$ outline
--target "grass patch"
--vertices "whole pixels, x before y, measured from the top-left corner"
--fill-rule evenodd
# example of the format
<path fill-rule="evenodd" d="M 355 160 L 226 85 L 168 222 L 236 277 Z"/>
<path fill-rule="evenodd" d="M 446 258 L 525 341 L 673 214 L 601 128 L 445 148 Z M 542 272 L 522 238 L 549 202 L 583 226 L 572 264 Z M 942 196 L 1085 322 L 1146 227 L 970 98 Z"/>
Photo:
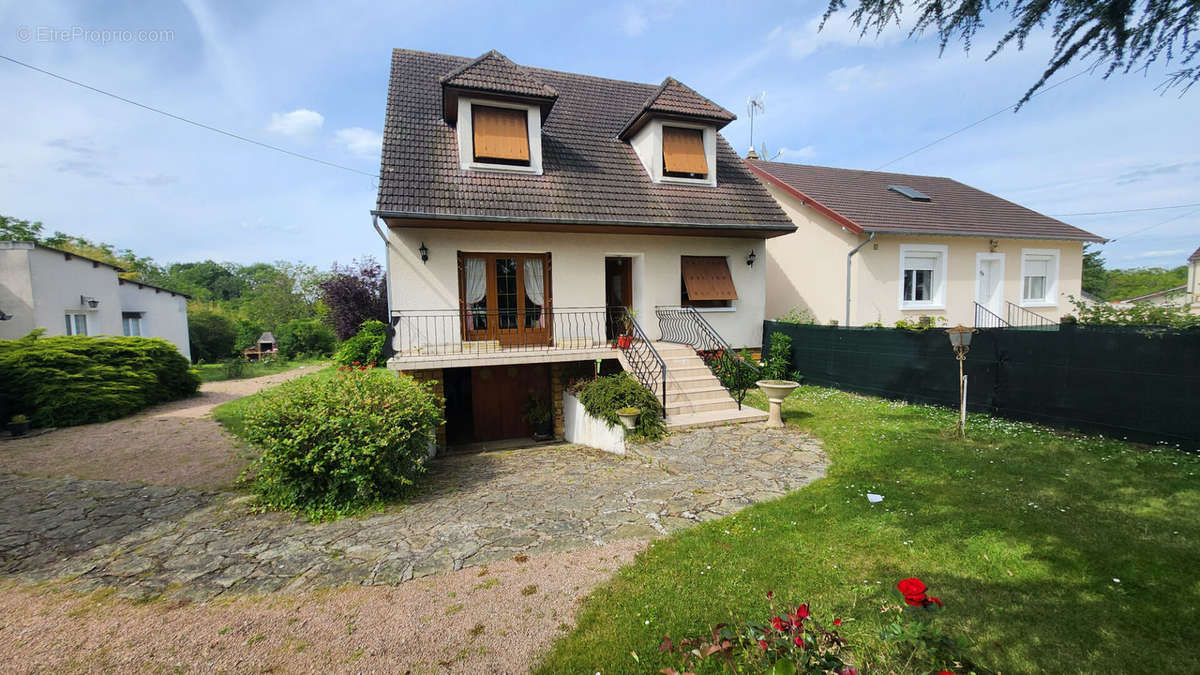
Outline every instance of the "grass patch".
<path fill-rule="evenodd" d="M 879 612 L 883 603 L 896 603 L 895 582 L 911 575 L 923 579 L 947 606 L 935 619 L 944 631 L 967 639 L 967 655 L 983 667 L 1009 672 L 1200 672 L 1200 652 L 1194 648 L 1194 627 L 1200 618 L 1200 583 L 1191 571 L 1200 567 L 1200 456 L 974 415 L 969 416 L 967 441 L 952 436 L 956 412 L 804 386 L 784 403 L 786 422 L 821 438 L 832 461 L 826 478 L 784 497 L 687 530 L 654 544 L 586 600 L 576 628 L 553 645 L 538 672 L 656 672 L 667 663 L 657 649 L 662 639 L 707 635 L 713 624 L 769 619 L 766 592 L 773 589 L 777 603 L 810 602 L 820 615 L 844 617 L 841 630 L 859 667 L 875 672 L 908 672 L 898 650 L 880 640 L 880 631 L 892 618 Z M 868 503 L 867 491 L 885 496 L 882 503 Z M 748 401 L 766 407 L 757 391 Z"/>
<path fill-rule="evenodd" d="M 262 395 L 262 391 L 254 394 L 230 400 L 213 408 L 212 415 L 215 420 L 236 436 L 244 439 L 244 419 L 248 411 L 252 408 Z M 336 376 L 338 370 L 332 365 L 312 372 L 302 377 L 317 377 L 325 379 L 330 379 Z M 321 363 L 319 360 L 312 363 Z"/>
<path fill-rule="evenodd" d="M 243 379 L 278 373 L 302 367 L 310 367 L 321 364 L 328 364 L 329 357 L 319 358 L 285 359 L 280 358 L 274 359 L 267 363 L 255 362 L 245 364 L 240 377 L 230 378 L 225 362 L 200 364 L 192 367 L 198 371 L 202 382 L 224 381 L 230 379 Z"/>

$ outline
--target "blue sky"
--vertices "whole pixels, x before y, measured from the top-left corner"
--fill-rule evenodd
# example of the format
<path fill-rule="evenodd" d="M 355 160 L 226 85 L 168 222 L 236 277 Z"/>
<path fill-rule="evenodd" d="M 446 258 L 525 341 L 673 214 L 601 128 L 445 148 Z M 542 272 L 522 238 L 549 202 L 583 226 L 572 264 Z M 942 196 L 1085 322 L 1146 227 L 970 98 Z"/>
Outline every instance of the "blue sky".
<path fill-rule="evenodd" d="M 940 59 L 933 39 L 909 40 L 902 29 L 861 40 L 842 18 L 817 32 L 822 2 L 465 3 L 461 2 L 179 2 L 31 3 L 0 0 L 0 53 L 216 127 L 371 173 L 377 172 L 391 48 L 402 47 L 474 57 L 494 47 L 521 64 L 651 83 L 672 75 L 740 116 L 722 132 L 741 154 L 749 146 L 746 99 L 765 91 L 766 113 L 755 122 L 755 141 L 787 161 L 871 170 L 1015 102 L 1042 70 L 1051 45 L 1045 34 L 985 62 L 1004 17 L 995 17 L 970 54 L 953 44 Z M 45 222 L 47 227 L 110 242 L 166 262 L 207 258 L 240 262 L 287 259 L 324 266 L 382 249 L 368 222 L 376 190 L 371 178 L 302 161 L 204 131 L 0 61 L 0 214 Z M 949 176 L 1051 215 L 1200 202 L 1200 89 L 1182 97 L 1155 91 L 1166 69 L 1159 64 L 1143 75 L 1082 75 L 1034 99 L 1017 114 L 1006 113 L 887 167 L 889 171 Z M 1115 241 L 1104 249 L 1110 266 L 1178 265 L 1200 245 L 1200 208 L 1062 218 Z M 104 43 L 100 35 L 75 30 L 170 31 Z M 1082 71 L 1078 63 L 1053 82 Z M 1134 231 L 1175 218 L 1140 235 Z"/>

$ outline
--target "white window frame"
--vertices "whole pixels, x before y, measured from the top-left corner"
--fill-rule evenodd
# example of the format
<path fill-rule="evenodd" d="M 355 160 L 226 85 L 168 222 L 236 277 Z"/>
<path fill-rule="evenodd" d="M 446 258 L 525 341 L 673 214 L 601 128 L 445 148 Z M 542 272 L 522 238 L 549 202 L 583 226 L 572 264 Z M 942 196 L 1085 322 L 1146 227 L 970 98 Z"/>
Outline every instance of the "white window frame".
<path fill-rule="evenodd" d="M 948 258 L 948 246 L 944 245 L 924 244 L 900 244 L 898 265 L 899 269 L 898 280 L 898 307 L 902 310 L 944 310 L 946 301 Z M 905 280 L 905 258 L 911 255 L 932 255 L 937 257 L 934 270 L 933 288 L 931 301 L 908 301 L 904 300 Z"/>
<path fill-rule="evenodd" d="M 66 311 L 65 314 L 66 335 L 70 336 L 77 335 L 83 335 L 85 336 L 89 334 L 87 323 L 88 314 L 83 312 Z M 82 317 L 84 331 L 81 333 L 78 332 L 78 322 L 80 317 Z"/>
<path fill-rule="evenodd" d="M 125 337 L 145 337 L 144 321 L 142 312 L 122 312 L 122 332 Z M 137 335 L 131 335 L 128 329 L 127 322 L 132 320 L 136 321 L 138 329 Z M 137 316 L 125 316 L 132 314 Z"/>
<path fill-rule="evenodd" d="M 460 168 L 464 170 L 535 174 L 543 175 L 541 131 L 541 109 L 538 105 L 475 98 L 461 97 L 458 100 L 458 110 L 457 125 Z M 530 162 L 528 166 L 479 162 L 475 161 L 473 142 L 473 105 L 525 110 L 527 114 L 527 129 L 529 146 Z"/>
<path fill-rule="evenodd" d="M 1020 307 L 1057 307 L 1060 270 L 1060 251 L 1056 249 L 1022 249 L 1021 254 L 1020 301 Z M 1027 276 L 1027 264 L 1031 257 L 1042 258 L 1049 258 L 1048 275 L 1045 286 L 1044 297 L 1040 299 L 1025 299 L 1025 280 Z"/>
<path fill-rule="evenodd" d="M 653 182 L 692 185 L 704 185 L 713 187 L 717 185 L 716 141 L 716 130 L 714 126 L 675 120 L 652 119 L 630 139 L 630 143 Z M 663 168 L 662 129 L 664 125 L 682 128 L 702 130 L 706 161 L 709 169 L 708 173 L 704 179 L 669 176 L 664 175 Z"/>

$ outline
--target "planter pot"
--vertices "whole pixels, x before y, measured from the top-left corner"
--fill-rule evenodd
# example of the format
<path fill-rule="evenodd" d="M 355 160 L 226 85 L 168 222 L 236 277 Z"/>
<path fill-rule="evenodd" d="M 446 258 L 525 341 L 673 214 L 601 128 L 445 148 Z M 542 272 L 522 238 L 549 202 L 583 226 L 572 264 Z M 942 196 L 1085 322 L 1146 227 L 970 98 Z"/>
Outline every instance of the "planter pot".
<path fill-rule="evenodd" d="M 535 424 L 532 436 L 534 440 L 542 441 L 551 439 L 554 435 L 553 430 L 553 420 L 548 420 L 547 422 Z"/>
<path fill-rule="evenodd" d="M 22 422 L 20 423 L 9 423 L 6 428 L 10 432 L 12 436 L 21 436 L 27 433 L 30 428 L 30 422 Z"/>
<path fill-rule="evenodd" d="M 628 412 L 623 410 L 616 412 L 623 426 L 629 430 L 633 430 L 637 425 L 638 418 L 641 411 L 635 409 Z"/>
<path fill-rule="evenodd" d="M 767 427 L 784 427 L 781 415 L 781 405 L 783 401 L 793 390 L 799 386 L 799 382 L 782 380 L 761 380 L 755 383 L 767 397 L 769 402 L 769 418 L 767 422 Z"/>
<path fill-rule="evenodd" d="M 619 336 L 617 340 L 617 347 L 621 349 L 627 349 L 631 347 L 632 342 L 632 338 L 629 336 Z"/>

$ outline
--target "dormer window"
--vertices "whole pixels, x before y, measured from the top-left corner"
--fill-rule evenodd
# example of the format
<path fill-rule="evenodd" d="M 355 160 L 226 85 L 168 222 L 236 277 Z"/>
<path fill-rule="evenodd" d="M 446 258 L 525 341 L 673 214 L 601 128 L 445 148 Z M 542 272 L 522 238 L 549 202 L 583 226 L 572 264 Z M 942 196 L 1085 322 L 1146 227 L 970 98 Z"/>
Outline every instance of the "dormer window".
<path fill-rule="evenodd" d="M 529 167 L 530 163 L 530 155 L 527 111 L 523 108 L 507 108 L 476 104 L 472 108 L 473 154 L 475 162 Z"/>
<path fill-rule="evenodd" d="M 705 149 L 703 129 L 662 125 L 662 143 L 663 175 L 668 177 L 698 179 L 706 179 L 709 171 Z"/>

